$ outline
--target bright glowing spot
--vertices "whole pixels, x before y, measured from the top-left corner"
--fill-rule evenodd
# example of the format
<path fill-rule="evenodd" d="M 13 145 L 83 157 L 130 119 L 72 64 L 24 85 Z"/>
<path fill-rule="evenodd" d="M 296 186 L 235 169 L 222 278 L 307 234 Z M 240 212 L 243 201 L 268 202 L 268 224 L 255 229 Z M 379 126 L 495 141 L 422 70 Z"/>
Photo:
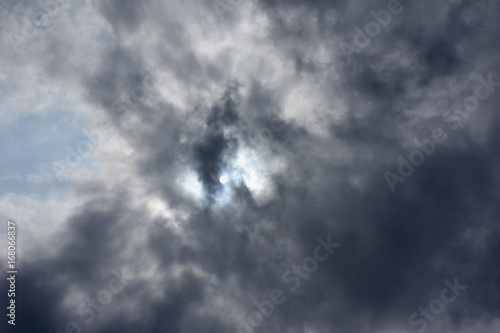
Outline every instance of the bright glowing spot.
<path fill-rule="evenodd" d="M 220 183 L 224 184 L 227 183 L 228 179 L 226 176 L 221 176 L 219 179 Z"/>

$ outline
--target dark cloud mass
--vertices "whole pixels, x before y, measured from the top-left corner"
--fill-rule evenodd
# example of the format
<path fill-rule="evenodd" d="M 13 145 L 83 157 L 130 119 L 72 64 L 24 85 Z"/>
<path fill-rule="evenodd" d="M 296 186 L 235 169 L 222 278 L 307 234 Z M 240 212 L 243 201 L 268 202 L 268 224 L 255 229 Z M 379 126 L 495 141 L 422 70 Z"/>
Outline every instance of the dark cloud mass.
<path fill-rule="evenodd" d="M 44 197 L 33 195 L 33 227 L 10 210 L 3 212 L 19 224 L 16 326 L 3 322 L 5 332 L 231 333 L 236 332 L 345 333 L 500 332 L 500 209 L 500 113 L 499 2 L 484 0 L 386 0 L 365 2 L 358 0 L 303 0 L 109 1 L 65 3 L 37 36 L 26 40 L 30 48 L 15 54 L 7 37 L 2 40 L 1 62 L 10 79 L 17 73 L 20 81 L 36 72 L 36 96 L 65 96 L 64 108 L 67 126 L 97 129 L 104 121 L 108 128 L 101 134 L 113 143 L 95 148 L 90 161 L 74 168 L 84 176 L 49 190 L 52 215 L 45 214 Z M 14 31 L 23 17 L 45 6 L 35 3 L 7 1 L 2 8 L 2 31 Z M 24 86 L 13 80 L 2 110 L 17 104 L 20 119 L 28 116 L 20 99 L 7 99 L 8 95 Z M 61 147 L 78 147 L 46 129 Z M 0 285 L 4 306 L 9 285 L 4 277 Z M 9 192 L 2 192 L 1 209 L 8 209 Z"/>

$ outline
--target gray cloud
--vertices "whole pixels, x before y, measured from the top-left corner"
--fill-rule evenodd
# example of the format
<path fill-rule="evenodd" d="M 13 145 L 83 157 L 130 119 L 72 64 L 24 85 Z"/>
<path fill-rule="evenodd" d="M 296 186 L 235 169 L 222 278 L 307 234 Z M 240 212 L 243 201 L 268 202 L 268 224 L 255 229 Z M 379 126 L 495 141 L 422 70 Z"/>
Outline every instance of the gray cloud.
<path fill-rule="evenodd" d="M 97 38 L 72 40 L 55 33 L 44 43 L 53 47 L 37 61 L 47 81 L 79 96 L 79 103 L 96 109 L 133 153 L 122 159 L 104 156 L 101 162 L 113 177 L 89 179 L 72 185 L 70 198 L 76 203 L 55 235 L 44 239 L 36 258 L 24 258 L 19 281 L 19 318 L 14 331 L 60 332 L 69 320 L 89 332 L 235 332 L 256 308 L 253 302 L 269 299 L 272 289 L 281 289 L 287 298 L 254 332 L 417 332 L 420 326 L 410 326 L 409 316 L 440 296 L 444 280 L 457 279 L 468 288 L 433 322 L 429 322 L 425 332 L 497 331 L 499 314 L 498 200 L 499 86 L 456 129 L 442 115 L 474 92 L 479 82 L 470 76 L 498 73 L 498 5 L 489 1 L 400 1 L 404 9 L 362 50 L 347 57 L 339 46 L 343 42 L 354 44 L 355 29 L 375 20 L 369 12 L 387 9 L 388 0 L 365 4 L 354 1 L 273 1 L 243 2 L 219 20 L 211 1 L 164 4 L 155 2 L 105 1 L 92 8 L 97 23 L 111 27 L 112 41 L 100 44 L 89 63 L 64 54 L 77 43 L 94 43 Z M 76 311 L 77 305 L 106 286 L 115 268 L 136 271 L 126 287 L 89 325 Z M 431 137 L 434 128 L 441 128 L 448 136 L 392 193 L 383 174 L 387 170 L 397 174 L 398 156 L 408 157 L 418 146 L 414 143 Z M 343 245 L 293 292 L 282 274 L 312 254 L 318 239 L 330 236 Z M 153 85 L 147 85 L 147 97 L 118 107 L 115 99 L 144 84 L 151 74 L 151 58 L 156 67 Z M 253 23 L 262 19 L 265 23 L 260 34 Z M 204 18 L 199 22 L 184 19 L 189 14 Z M 246 69 L 234 71 L 239 58 Z M 227 174 L 230 182 L 223 185 L 218 179 Z M 284 124 L 276 131 L 270 120 Z M 195 7 L 202 13 L 188 13 Z"/>

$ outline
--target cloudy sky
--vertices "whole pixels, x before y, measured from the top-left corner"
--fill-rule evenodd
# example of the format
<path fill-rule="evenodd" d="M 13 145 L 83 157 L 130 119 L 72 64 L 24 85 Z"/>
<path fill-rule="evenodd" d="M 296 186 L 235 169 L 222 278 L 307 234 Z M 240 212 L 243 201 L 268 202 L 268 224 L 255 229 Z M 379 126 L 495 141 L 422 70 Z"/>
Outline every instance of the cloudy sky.
<path fill-rule="evenodd" d="M 241 333 L 261 332 L 320 333 L 492 333 L 500 331 L 500 226 L 500 112 L 500 3 L 492 0 L 289 0 L 35 0 L 3 0 L 0 5 L 0 221 L 0 246 L 6 254 L 8 219 L 17 223 L 16 326 L 8 324 L 3 312 L 2 332 Z M 1 305 L 7 307 L 8 280 L 0 279 Z M 6 277 L 7 256 L 1 255 L 0 267 Z"/>

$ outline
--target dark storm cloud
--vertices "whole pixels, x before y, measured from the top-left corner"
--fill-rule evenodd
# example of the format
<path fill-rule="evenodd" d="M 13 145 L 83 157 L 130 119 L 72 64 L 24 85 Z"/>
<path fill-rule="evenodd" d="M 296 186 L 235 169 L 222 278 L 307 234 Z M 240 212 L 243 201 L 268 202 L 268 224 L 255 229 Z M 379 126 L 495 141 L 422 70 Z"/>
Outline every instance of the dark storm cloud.
<path fill-rule="evenodd" d="M 252 301 L 268 299 L 270 291 L 279 287 L 288 299 L 254 331 L 267 332 L 417 332 L 408 322 L 409 315 L 439 296 L 445 281 L 456 278 L 468 288 L 439 318 L 450 317 L 453 332 L 500 317 L 498 224 L 499 116 L 500 91 L 494 92 L 468 120 L 471 127 L 452 130 L 442 115 L 453 102 L 462 101 L 476 85 L 467 78 L 474 70 L 485 76 L 498 70 L 498 22 L 489 12 L 499 9 L 496 3 L 465 1 L 400 1 L 405 9 L 348 63 L 338 43 L 352 40 L 355 26 L 362 27 L 372 19 L 369 11 L 387 8 L 387 0 L 366 4 L 344 1 L 297 1 L 258 1 L 261 10 L 271 18 L 270 35 L 277 51 L 293 64 L 297 81 L 321 82 L 317 91 L 333 115 L 340 100 L 348 112 L 334 119 L 323 113 L 327 137 L 298 122 L 283 120 L 286 126 L 270 140 L 276 147 L 267 152 L 265 142 L 253 140 L 256 132 L 269 123 L 272 107 L 282 110 L 286 101 L 279 87 L 255 79 L 244 93 L 240 84 L 223 80 L 225 64 L 201 60 L 182 36 L 182 29 L 170 31 L 162 26 L 166 41 L 179 47 L 179 56 L 170 55 L 159 45 L 160 67 L 172 69 L 177 81 L 196 89 L 215 82 L 223 94 L 181 107 L 162 99 L 154 87 L 150 100 L 133 109 L 114 114 L 111 105 L 117 96 L 143 80 L 141 59 L 133 49 L 118 45 L 99 59 L 99 72 L 82 75 L 89 102 L 105 109 L 129 144 L 138 152 L 133 166 L 150 193 L 158 194 L 172 209 L 173 217 L 150 217 L 147 207 L 134 207 L 136 189 L 130 186 L 107 192 L 102 184 L 83 188 L 77 197 L 85 203 L 68 219 L 63 244 L 46 263 L 58 286 L 30 268 L 23 272 L 34 293 L 18 297 L 21 304 L 35 304 L 35 297 L 50 297 L 46 304 L 26 309 L 37 328 L 47 331 L 78 316 L 61 306 L 73 283 L 92 296 L 108 280 L 110 263 L 116 267 L 138 267 L 145 258 L 153 273 L 133 281 L 89 331 L 102 332 L 237 332 L 237 324 L 256 308 Z M 235 163 L 237 152 L 251 148 L 266 152 L 266 163 L 277 157 L 286 159 L 286 167 L 268 177 L 277 190 L 271 201 L 258 205 L 250 185 L 241 180 L 224 188 L 218 181 L 221 172 Z M 398 154 L 408 158 L 415 138 L 426 139 L 436 126 L 445 130 L 449 137 L 392 194 L 383 175 L 385 170 L 396 170 Z M 330 236 L 343 245 L 293 292 L 283 278 L 285 272 L 312 254 L 319 238 Z M 142 3 L 104 2 L 100 7 L 105 18 L 123 37 L 139 30 L 146 19 Z M 180 207 L 194 203 L 175 183 L 187 169 L 193 169 L 204 187 L 202 198 L 211 199 L 200 209 L 191 210 L 186 219 L 179 219 Z M 218 194 L 229 188 L 232 198 L 226 205 L 216 206 Z M 130 293 L 139 300 L 133 312 L 121 307 Z M 132 114 L 140 119 L 132 136 L 124 123 Z M 327 60 L 317 60 L 313 54 L 320 44 L 326 47 Z M 288 22 L 287 16 L 295 10 L 311 14 Z M 428 322 L 427 332 L 440 332 L 439 322 Z M 339 18 L 333 23 L 328 19 L 329 12 Z M 455 85 L 469 87 L 457 92 Z M 138 236 L 146 242 L 134 244 Z"/>
<path fill-rule="evenodd" d="M 221 172 L 224 167 L 223 157 L 225 152 L 229 149 L 229 144 L 221 133 L 210 135 L 203 140 L 204 142 L 195 148 L 195 159 L 199 164 L 197 169 L 201 180 L 203 184 L 207 189 L 208 192 L 213 194 L 216 190 L 216 186 L 220 186 L 218 180 L 221 175 Z"/>
<path fill-rule="evenodd" d="M 65 294 L 66 290 L 57 286 L 52 279 L 49 278 L 46 270 L 38 268 L 33 263 L 22 268 L 26 271 L 22 276 L 18 276 L 17 282 L 18 286 L 21 285 L 31 286 L 30 290 L 24 289 L 25 290 L 18 289 L 19 291 L 16 296 L 17 300 L 17 314 L 16 329 L 19 331 L 40 330 L 48 332 L 61 324 L 60 322 L 69 316 L 69 311 L 59 305 Z M 12 328 L 3 320 L 2 325 L 5 332 L 9 332 Z M 9 290 L 7 280 L 3 280 L 1 285 L 4 290 Z M 7 296 L 2 296 L 2 302 L 7 303 L 8 301 Z M 29 318 L 31 320 L 20 321 L 19 317 Z"/>
<path fill-rule="evenodd" d="M 445 79 L 462 83 L 467 78 L 464 67 L 470 70 L 477 60 L 489 56 L 465 46 L 479 37 L 485 39 L 486 30 L 479 28 L 479 22 L 465 23 L 467 15 L 485 14 L 487 9 L 473 2 L 462 1 L 456 4 L 439 21 L 434 15 L 437 3 L 419 2 L 416 9 L 405 9 L 401 19 L 372 39 L 370 47 L 353 56 L 356 60 L 348 64 L 341 60 L 342 79 L 335 86 L 350 108 L 345 120 L 332 124 L 332 134 L 358 153 L 342 167 L 335 158 L 335 151 L 326 147 L 322 154 L 332 156 L 324 159 L 324 168 L 314 160 L 313 152 L 296 152 L 295 169 L 302 169 L 303 179 L 311 179 L 315 173 L 322 179 L 321 183 L 315 183 L 310 190 L 316 192 L 314 204 L 326 216 L 353 226 L 343 228 L 351 236 L 343 249 L 345 256 L 338 256 L 343 264 L 333 267 L 322 291 L 326 294 L 337 290 L 344 295 L 341 310 L 332 308 L 331 313 L 343 311 L 345 321 L 334 315 L 314 319 L 320 322 L 324 320 L 343 332 L 361 331 L 367 323 L 362 321 L 354 328 L 355 316 L 369 310 L 372 330 L 391 321 L 406 323 L 409 314 L 433 299 L 432 293 L 447 276 L 459 276 L 457 253 L 460 252 L 460 238 L 469 228 L 474 229 L 478 213 L 486 210 L 492 224 L 488 227 L 497 232 L 498 210 L 489 205 L 483 207 L 483 202 L 492 203 L 499 199 L 492 182 L 499 165 L 492 146 L 497 139 L 493 129 L 485 143 L 476 143 L 469 136 L 467 148 L 459 148 L 457 136 L 468 137 L 468 133 L 458 133 L 449 138 L 445 148 L 440 148 L 413 177 L 401 186 L 402 193 L 390 196 L 379 172 L 384 169 L 385 158 L 398 156 L 391 151 L 405 151 L 406 137 L 412 135 L 400 129 L 416 116 L 406 112 L 428 101 L 414 97 L 416 91 L 425 93 L 430 82 Z M 479 286 L 485 286 L 483 278 L 493 283 L 484 288 L 491 291 L 499 288 L 492 268 L 489 276 L 476 275 L 470 292 L 458 317 L 472 315 L 472 322 L 479 320 L 471 313 L 489 313 L 498 317 L 498 308 L 494 297 L 476 298 L 473 293 L 487 294 Z M 390 61 L 378 61 L 392 52 L 398 53 L 402 46 L 416 52 L 415 60 L 411 59 L 409 64 L 402 64 L 396 57 Z M 490 128 L 497 128 L 498 122 L 494 106 L 499 102 L 496 95 L 481 109 L 492 122 Z M 296 38 L 298 43 L 304 43 L 292 30 L 285 32 L 277 19 L 274 39 L 277 43 L 288 38 Z M 451 132 L 439 116 L 417 128 L 429 137 L 429 131 L 438 125 Z M 369 8 L 360 8 L 365 12 L 357 21 L 349 22 L 349 26 L 363 25 L 370 20 Z M 366 180 L 361 189 L 356 188 L 347 179 L 354 175 Z M 313 314 L 315 305 L 325 306 L 312 300 L 299 309 L 310 309 Z M 322 6 L 311 2 L 301 2 L 302 6 L 318 9 Z M 418 29 L 427 13 L 435 20 L 427 20 L 424 29 Z M 298 161 L 310 161 L 316 168 L 311 170 Z M 488 28 L 491 46 L 497 32 Z M 337 15 L 346 18 L 352 17 L 348 11 L 339 11 Z M 383 9 L 385 2 L 378 2 L 370 7 Z M 497 26 L 493 21 L 483 21 L 482 26 Z M 313 40 L 308 44 L 311 48 L 324 40 Z M 276 4 L 268 6 L 273 19 Z M 433 268 L 432 260 L 440 261 L 441 267 Z M 285 41 L 282 50 L 292 56 Z M 461 101 L 468 94 L 464 92 L 456 99 Z M 496 72 L 497 67 L 491 66 L 488 72 Z M 307 211 L 309 217 L 319 213 Z M 314 62 L 309 62 L 308 68 L 314 68 Z M 328 32 L 319 30 L 320 37 Z M 492 56 L 486 61 L 493 65 Z M 466 52 L 458 52 L 463 45 Z M 332 175 L 343 175 L 343 180 Z M 406 324 L 405 330 L 414 329 Z M 295 312 L 293 318 L 302 316 Z M 436 110 L 440 114 L 447 110 Z M 308 223 L 308 230 L 314 226 Z"/>
<path fill-rule="evenodd" d="M 194 161 L 201 181 L 210 194 L 214 194 L 217 188 L 221 186 L 219 180 L 221 173 L 225 166 L 228 156 L 236 150 L 238 146 L 238 141 L 234 138 L 226 138 L 223 132 L 224 127 L 238 124 L 238 118 L 237 108 L 239 103 L 239 95 L 237 83 L 232 83 L 227 89 L 223 97 L 219 102 L 220 104 L 213 106 L 211 113 L 207 120 L 207 132 L 200 143 L 195 144 L 194 150 Z"/>
<path fill-rule="evenodd" d="M 122 240 L 126 238 L 130 239 L 132 230 L 136 230 L 137 222 L 144 218 L 141 213 L 125 207 L 129 199 L 122 191 L 117 190 L 115 197 L 108 200 L 103 204 L 103 199 L 107 196 L 94 185 L 81 190 L 80 194 L 88 199 L 69 221 L 64 231 L 56 237 L 51 238 L 51 245 L 56 249 L 57 255 L 47 255 L 38 262 L 26 262 L 17 285 L 24 285 L 28 288 L 19 288 L 16 298 L 19 308 L 17 315 L 16 329 L 22 332 L 35 329 L 44 332 L 60 332 L 74 326 L 84 330 L 99 331 L 106 325 L 102 317 L 121 317 L 131 310 L 116 304 L 128 303 L 136 297 L 139 282 L 135 273 L 148 269 L 136 258 L 123 255 L 125 244 Z M 111 303 L 94 309 L 89 303 L 88 308 L 83 307 L 90 298 L 96 302 L 101 290 L 113 290 Z M 72 296 L 74 304 L 64 299 Z M 91 198 L 100 197 L 99 202 Z M 31 320 L 18 320 L 21 318 L 28 318 Z M 83 294 L 78 296 L 77 290 Z"/>

